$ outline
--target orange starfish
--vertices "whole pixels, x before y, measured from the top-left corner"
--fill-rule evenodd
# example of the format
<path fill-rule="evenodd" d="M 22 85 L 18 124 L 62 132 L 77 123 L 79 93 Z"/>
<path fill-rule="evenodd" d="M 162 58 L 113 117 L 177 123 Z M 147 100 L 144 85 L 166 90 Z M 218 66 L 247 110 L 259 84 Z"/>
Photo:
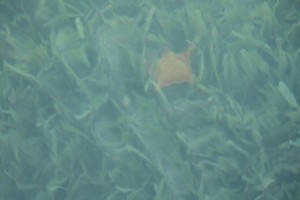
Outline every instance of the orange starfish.
<path fill-rule="evenodd" d="M 189 49 L 184 52 L 185 53 L 178 54 L 168 50 L 163 55 L 158 61 L 158 62 L 153 65 L 150 70 L 153 73 L 151 73 L 157 84 L 160 88 L 166 87 L 171 85 L 176 84 L 187 82 L 190 82 L 192 79 L 192 72 L 189 59 L 192 52 L 193 48 L 189 48 Z"/>

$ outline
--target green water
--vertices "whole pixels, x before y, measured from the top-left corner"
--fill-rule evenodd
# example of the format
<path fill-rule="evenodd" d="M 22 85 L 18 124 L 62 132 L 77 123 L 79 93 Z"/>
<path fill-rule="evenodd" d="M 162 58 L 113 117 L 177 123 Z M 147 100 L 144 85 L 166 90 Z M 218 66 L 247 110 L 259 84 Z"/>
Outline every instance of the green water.
<path fill-rule="evenodd" d="M 188 200 L 233 200 L 237 199 L 254 200 L 294 200 L 300 198 L 300 91 L 300 24 L 300 3 L 296 0 L 223 0 L 137 0 L 0 0 L 0 200 Z M 149 69 L 168 50 L 179 54 L 186 51 L 191 45 L 195 47 L 190 58 L 193 79 L 190 83 L 176 84 L 159 89 L 154 77 L 149 76 Z"/>

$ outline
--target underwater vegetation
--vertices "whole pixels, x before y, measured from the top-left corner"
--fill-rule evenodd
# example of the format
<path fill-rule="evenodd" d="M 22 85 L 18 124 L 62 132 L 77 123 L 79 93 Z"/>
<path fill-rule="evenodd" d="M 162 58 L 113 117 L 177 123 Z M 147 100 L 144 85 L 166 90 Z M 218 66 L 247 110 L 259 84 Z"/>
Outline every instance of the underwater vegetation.
<path fill-rule="evenodd" d="M 51 0 L 1 0 L 0 5 L 0 200 L 63 200 L 170 200 L 179 199 L 230 200 L 234 199 L 257 200 L 291 200 L 300 199 L 300 44 L 300 4 L 298 0 L 222 0 L 139 0 Z"/>

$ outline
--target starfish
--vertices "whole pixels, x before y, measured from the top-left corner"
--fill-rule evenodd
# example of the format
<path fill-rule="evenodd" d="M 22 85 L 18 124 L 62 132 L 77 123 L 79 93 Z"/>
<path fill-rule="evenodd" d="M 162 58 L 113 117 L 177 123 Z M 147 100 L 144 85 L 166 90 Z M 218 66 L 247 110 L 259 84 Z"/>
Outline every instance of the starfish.
<path fill-rule="evenodd" d="M 172 85 L 187 82 L 191 82 L 192 80 L 192 72 L 189 59 L 192 52 L 193 48 L 188 48 L 185 52 L 178 54 L 173 52 L 169 50 L 166 50 L 165 52 L 159 60 L 152 66 L 151 65 L 152 76 L 154 79 L 157 85 L 161 88 L 167 87 Z"/>

